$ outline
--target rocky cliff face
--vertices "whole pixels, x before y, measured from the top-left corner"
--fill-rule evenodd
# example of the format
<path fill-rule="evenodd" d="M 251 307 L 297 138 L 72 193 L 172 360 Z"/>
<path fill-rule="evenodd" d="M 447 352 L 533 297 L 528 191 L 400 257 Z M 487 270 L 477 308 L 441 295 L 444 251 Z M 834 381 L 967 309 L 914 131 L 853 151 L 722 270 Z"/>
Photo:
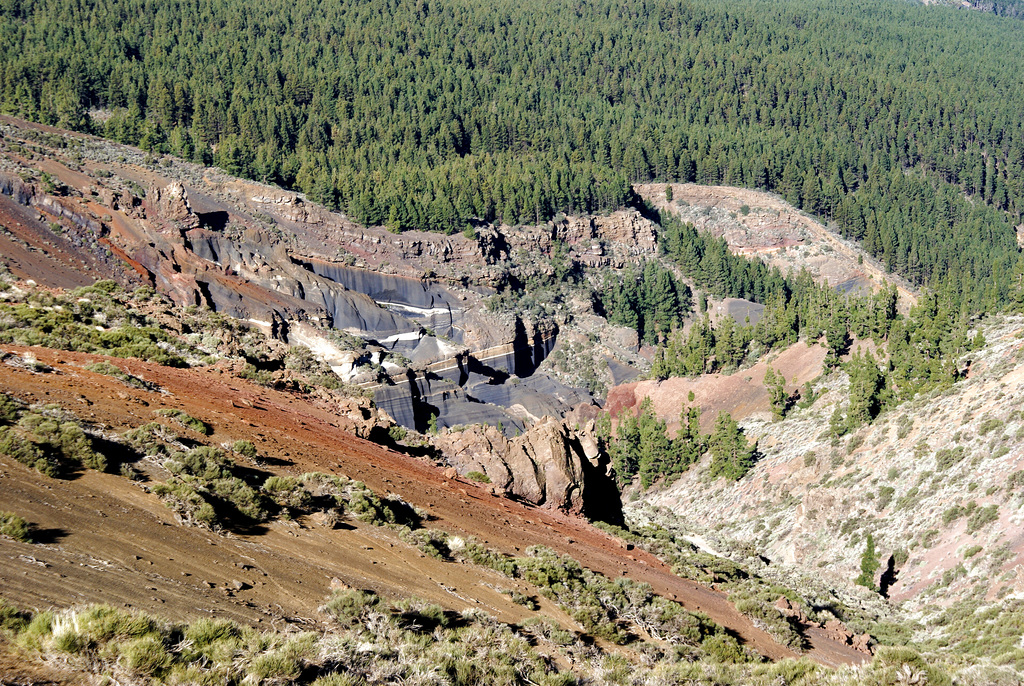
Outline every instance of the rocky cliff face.
<path fill-rule="evenodd" d="M 48 162 L 49 172 L 65 181 L 64 197 L 56 197 L 21 179 L 39 173 L 24 165 L 0 177 L 0 191 L 20 204 L 40 207 L 49 215 L 70 221 L 98 239 L 149 283 L 181 305 L 204 306 L 254 324 L 281 341 L 309 345 L 348 382 L 373 388 L 379 405 L 405 426 L 424 430 L 432 415 L 441 427 L 480 422 L 502 423 L 511 434 L 546 414 L 559 416 L 590 396 L 546 378 L 527 382 L 555 345 L 559 332 L 554 322 L 537 323 L 514 314 L 492 315 L 483 303 L 506 278 L 515 235 L 502 227 L 479 226 L 475 237 L 411 232 L 397 235 L 378 227 L 361 227 L 292 193 L 228 178 L 206 169 L 200 176 L 181 162 L 149 168 L 124 148 L 129 163 L 91 163 L 101 174 Z M 551 225 L 542 232 L 549 247 L 553 236 Z"/>
<path fill-rule="evenodd" d="M 521 435 L 510 439 L 493 426 L 473 426 L 457 431 L 446 431 L 432 440 L 434 444 L 461 475 L 477 472 L 486 475 L 495 490 L 528 502 L 611 522 L 621 522 L 621 507 L 607 455 L 600 449 L 592 418 L 579 425 L 578 420 L 586 415 L 583 409 L 564 419 L 544 418 Z"/>

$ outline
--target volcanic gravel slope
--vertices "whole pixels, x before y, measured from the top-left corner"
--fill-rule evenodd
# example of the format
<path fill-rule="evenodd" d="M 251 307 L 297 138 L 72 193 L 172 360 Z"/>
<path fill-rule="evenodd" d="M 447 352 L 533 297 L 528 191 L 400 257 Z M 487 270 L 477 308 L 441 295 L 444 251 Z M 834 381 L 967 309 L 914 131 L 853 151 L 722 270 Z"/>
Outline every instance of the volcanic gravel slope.
<path fill-rule="evenodd" d="M 317 624 L 316 607 L 329 596 L 332 584 L 372 589 L 392 597 L 418 596 L 456 610 L 477 606 L 504 621 L 521 621 L 531 614 L 495 588 L 531 589 L 481 567 L 437 561 L 404 543 L 388 530 L 356 523 L 334 531 L 313 521 L 273 522 L 257 530 L 223 535 L 179 525 L 157 498 L 123 477 L 87 471 L 70 480 L 48 479 L 7 458 L 0 458 L 0 509 L 18 512 L 42 530 L 41 543 L 28 545 L 0 539 L 0 585 L 9 601 L 32 609 L 103 601 L 180 619 L 216 615 L 259 626 L 280 626 L 282 621 Z M 675 576 L 656 558 L 640 550 L 627 551 L 620 542 L 580 520 L 496 497 L 472 483 L 446 479 L 438 468 L 355 437 L 338 428 L 330 412 L 297 395 L 263 388 L 232 377 L 223 368 L 175 369 L 133 360 L 107 360 L 160 387 L 162 392 L 135 390 L 112 378 L 82 368 L 100 357 L 35 348 L 30 352 L 55 371 L 43 374 L 0 364 L 0 390 L 31 403 L 56 403 L 86 421 L 118 432 L 153 420 L 158 408 L 180 408 L 213 426 L 212 443 L 251 439 L 275 473 L 329 472 L 361 480 L 376 492 L 393 494 L 429 513 L 428 526 L 477 539 L 493 549 L 516 555 L 532 545 L 545 545 L 611 577 L 623 575 L 650 584 L 656 592 L 709 615 L 767 658 L 778 659 L 793 655 L 733 608 L 721 593 Z M 850 648 L 813 635 L 811 657 L 827 664 L 858 662 L 866 658 Z M 540 611 L 572 627 L 572 621 L 545 603 Z M 21 354 L 28 349 L 7 347 Z"/>

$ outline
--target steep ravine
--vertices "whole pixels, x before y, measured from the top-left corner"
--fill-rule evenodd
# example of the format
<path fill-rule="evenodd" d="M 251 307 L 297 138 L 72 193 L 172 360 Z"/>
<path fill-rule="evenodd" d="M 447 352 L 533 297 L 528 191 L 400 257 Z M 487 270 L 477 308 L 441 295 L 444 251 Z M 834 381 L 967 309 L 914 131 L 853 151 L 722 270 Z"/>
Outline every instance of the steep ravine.
<path fill-rule="evenodd" d="M 626 499 L 626 518 L 634 523 L 652 521 L 698 536 L 707 547 L 747 560 L 767 574 L 796 583 L 839 589 L 849 602 L 867 606 L 881 602 L 880 596 L 852 584 L 859 571 L 867 534 L 872 534 L 883 565 L 876 577 L 889 599 L 888 610 L 907 620 L 924 618 L 970 598 L 988 605 L 1024 597 L 1024 417 L 1024 317 L 991 320 L 982 327 L 988 346 L 969 356 L 969 377 L 947 390 L 928 394 L 886 413 L 834 445 L 828 435 L 828 421 L 836 404 L 846 404 L 846 374 L 838 372 L 817 383 L 823 394 L 810 408 L 794 410 L 783 422 L 772 422 L 766 410 L 749 413 L 741 423 L 751 440 L 757 440 L 762 458 L 748 475 L 736 483 L 708 480 L 705 465 L 694 466 L 670 487 L 657 486 Z"/>

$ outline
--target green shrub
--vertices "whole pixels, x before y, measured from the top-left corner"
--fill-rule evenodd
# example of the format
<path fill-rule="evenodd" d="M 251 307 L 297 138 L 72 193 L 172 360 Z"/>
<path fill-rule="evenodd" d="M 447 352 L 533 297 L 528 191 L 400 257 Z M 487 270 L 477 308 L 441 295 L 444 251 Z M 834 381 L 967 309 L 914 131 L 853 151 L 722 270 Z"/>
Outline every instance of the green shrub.
<path fill-rule="evenodd" d="M 882 486 L 879 490 L 876 506 L 877 510 L 880 511 L 884 510 L 890 503 L 895 493 L 895 488 L 888 486 Z"/>
<path fill-rule="evenodd" d="M 237 625 L 228 620 L 208 618 L 202 618 L 190 624 L 184 630 L 184 638 L 192 644 L 193 650 L 201 650 L 217 642 L 238 638 L 239 634 L 239 629 Z"/>
<path fill-rule="evenodd" d="M 509 591 L 512 602 L 523 606 L 532 611 L 536 611 L 540 609 L 539 603 L 535 597 L 526 595 L 515 591 Z"/>
<path fill-rule="evenodd" d="M 967 527 L 967 532 L 973 534 L 988 524 L 997 520 L 999 516 L 998 511 L 998 506 L 995 504 L 978 508 L 968 516 Z"/>
<path fill-rule="evenodd" d="M 48 456 L 33 442 L 20 435 L 11 428 L 4 426 L 0 428 L 0 453 L 8 456 L 29 467 L 33 468 L 47 476 L 56 477 L 60 474 L 59 464 L 52 456 Z"/>
<path fill-rule="evenodd" d="M 92 442 L 79 425 L 69 421 L 61 421 L 33 411 L 22 414 L 16 426 L 10 427 L 6 426 L 0 427 L 0 452 L 9 456 L 51 477 L 60 477 L 77 468 L 85 467 L 103 471 L 107 468 L 106 458 L 92 449 Z"/>
<path fill-rule="evenodd" d="M 203 435 L 208 435 L 212 433 L 211 427 L 200 419 L 196 418 L 181 410 L 169 408 L 166 408 L 155 411 L 158 415 L 172 419 L 176 421 L 184 427 L 192 430 Z"/>
<path fill-rule="evenodd" d="M 155 485 L 151 491 L 163 500 L 165 504 L 173 510 L 184 523 L 212 527 L 216 522 L 216 513 L 211 504 L 191 486 L 182 482 L 172 482 Z"/>
<path fill-rule="evenodd" d="M 477 471 L 471 471 L 466 474 L 467 478 L 473 481 L 481 483 L 485 483 L 490 484 L 491 480 L 487 475 L 481 472 Z"/>
<path fill-rule="evenodd" d="M 281 652 L 268 652 L 257 656 L 252 662 L 248 670 L 249 676 L 257 679 L 292 682 L 301 674 L 302 666 L 299 660 L 292 656 Z"/>
<path fill-rule="evenodd" d="M 237 440 L 232 445 L 232 451 L 250 459 L 255 459 L 257 456 L 257 450 L 255 446 L 251 441 L 245 440 Z"/>
<path fill-rule="evenodd" d="M 4 599 L 0 598 L 0 633 L 8 635 L 15 635 L 21 632 L 28 626 L 30 618 L 27 614 L 23 613 L 13 606 L 7 603 Z"/>
<path fill-rule="evenodd" d="M 78 613 L 77 618 L 81 633 L 96 641 L 108 641 L 116 638 L 120 639 L 137 638 L 158 632 L 158 626 L 152 618 L 142 614 L 123 611 L 107 605 L 94 605 Z"/>
<path fill-rule="evenodd" d="M 13 513 L 0 511 L 0 535 L 6 536 L 18 541 L 26 543 L 32 543 L 29 524 L 22 518 Z"/>
<path fill-rule="evenodd" d="M 987 418 L 980 423 L 978 430 L 978 436 L 984 436 L 991 432 L 1001 428 L 1004 426 L 1004 421 L 994 418 Z"/>
<path fill-rule="evenodd" d="M 947 448 L 941 449 L 935 453 L 936 463 L 936 468 L 940 471 L 944 471 L 957 464 L 967 457 L 963 446 L 958 446 L 955 448 Z"/>
<path fill-rule="evenodd" d="M 265 482 L 261 490 L 280 506 L 301 510 L 307 510 L 311 508 L 313 499 L 310 493 L 306 490 L 298 479 L 291 477 L 270 476 Z"/>
<path fill-rule="evenodd" d="M 4 393 L 0 393 L 0 422 L 13 422 L 17 420 L 18 416 L 18 405 L 11 397 Z"/>
<path fill-rule="evenodd" d="M 964 550 L 963 555 L 963 559 L 968 559 L 981 552 L 984 548 L 980 545 L 973 545 Z"/>
<path fill-rule="evenodd" d="M 897 421 L 897 436 L 898 440 L 904 440 L 909 434 L 913 427 L 913 420 L 910 415 L 904 414 Z"/>
<path fill-rule="evenodd" d="M 148 635 L 143 637 L 130 641 L 120 647 L 119 652 L 124 665 L 128 669 L 151 678 L 158 678 L 171 666 L 173 658 L 158 635 Z"/>
<path fill-rule="evenodd" d="M 379 598 L 371 592 L 350 589 L 341 591 L 335 591 L 326 604 L 319 610 L 344 627 L 352 627 L 362 622 L 367 611 L 376 607 L 380 602 Z"/>
<path fill-rule="evenodd" d="M 257 384 L 266 387 L 273 387 L 274 383 L 274 378 L 272 373 L 266 370 L 261 370 L 251 364 L 247 364 L 243 370 L 237 373 L 238 377 L 252 381 Z"/>
<path fill-rule="evenodd" d="M 724 663 L 738 663 L 746 660 L 746 655 L 736 639 L 722 632 L 723 633 L 717 633 L 704 639 L 701 644 L 701 648 L 707 657 L 714 661 Z"/>
<path fill-rule="evenodd" d="M 125 442 L 144 456 L 159 455 L 168 456 L 172 453 L 167 444 L 177 442 L 178 437 L 172 433 L 163 425 L 157 422 L 151 422 L 126 432 L 121 436 Z"/>

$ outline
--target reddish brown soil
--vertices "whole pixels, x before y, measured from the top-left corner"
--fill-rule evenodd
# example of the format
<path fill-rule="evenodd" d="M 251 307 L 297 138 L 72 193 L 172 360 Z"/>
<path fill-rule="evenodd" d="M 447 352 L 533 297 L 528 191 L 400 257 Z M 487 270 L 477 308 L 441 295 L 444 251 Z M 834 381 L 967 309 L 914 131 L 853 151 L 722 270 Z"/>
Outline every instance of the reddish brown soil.
<path fill-rule="evenodd" d="M 8 196 L 0 194 L 0 226 L 5 230 L 0 232 L 0 261 L 19 279 L 31 279 L 44 286 L 59 288 L 75 288 L 94 283 L 97 279 L 108 278 L 109 268 L 102 268 L 92 256 L 81 250 L 76 249 L 68 240 L 49 231 L 46 222 L 53 219 L 33 208 L 20 205 Z"/>
<path fill-rule="evenodd" d="M 0 508 L 17 512 L 43 529 L 44 544 L 27 545 L 0 539 L 0 586 L 10 601 L 32 607 L 103 601 L 135 607 L 178 619 L 213 613 L 249 623 L 271 623 L 281 619 L 316 621 L 315 607 L 329 595 L 332 576 L 349 585 L 398 596 L 418 595 L 457 610 L 476 605 L 507 621 L 519 621 L 530 613 L 493 590 L 517 585 L 493 572 L 426 558 L 384 529 L 359 525 L 347 530 L 330 530 L 311 522 L 273 523 L 260 530 L 223 536 L 175 524 L 173 516 L 155 497 L 120 476 L 87 472 L 72 480 L 48 480 L 8 459 L 0 459 Z M 110 361 L 163 388 L 165 394 L 128 389 L 115 379 L 81 369 L 97 357 L 32 348 L 39 361 L 54 367 L 54 373 L 40 374 L 0 365 L 0 389 L 29 402 L 56 403 L 75 412 L 81 419 L 121 431 L 154 419 L 154 410 L 163 407 L 181 408 L 212 425 L 215 444 L 251 438 L 264 458 L 284 464 L 273 471 L 297 473 L 313 470 L 341 474 L 363 481 L 376 492 L 396 494 L 431 514 L 429 525 L 460 535 L 472 535 L 494 549 L 515 555 L 531 545 L 546 545 L 609 577 L 622 575 L 651 584 L 656 592 L 709 615 L 767 657 L 777 659 L 794 655 L 737 612 L 719 592 L 672 575 L 660 560 L 640 550 L 626 551 L 619 541 L 574 518 L 498 498 L 470 483 L 446 480 L 438 468 L 349 435 L 337 427 L 331 413 L 298 396 L 251 385 L 218 369 L 178 370 L 132 360 Z M 842 645 L 813 637 L 812 657 L 826 664 L 861 661 L 865 657 Z M 233 580 L 250 588 L 231 590 Z"/>
<path fill-rule="evenodd" d="M 808 345 L 802 342 L 793 345 L 768 360 L 729 375 L 717 374 L 694 378 L 671 378 L 661 382 L 652 380 L 637 382 L 616 387 L 609 392 L 606 407 L 615 417 L 624 409 L 638 406 L 647 396 L 651 398 L 656 415 L 666 420 L 670 435 L 677 431 L 682 407 L 696 406 L 702 409 L 701 423 L 704 430 L 710 430 L 719 412 L 728 412 L 737 421 L 758 413 L 769 419 L 771 411 L 768 394 L 763 384 L 768 365 L 785 377 L 787 390 L 792 394 L 805 383 L 821 374 L 826 351 L 821 345 Z M 694 395 L 694 401 L 687 400 L 691 391 Z"/>

